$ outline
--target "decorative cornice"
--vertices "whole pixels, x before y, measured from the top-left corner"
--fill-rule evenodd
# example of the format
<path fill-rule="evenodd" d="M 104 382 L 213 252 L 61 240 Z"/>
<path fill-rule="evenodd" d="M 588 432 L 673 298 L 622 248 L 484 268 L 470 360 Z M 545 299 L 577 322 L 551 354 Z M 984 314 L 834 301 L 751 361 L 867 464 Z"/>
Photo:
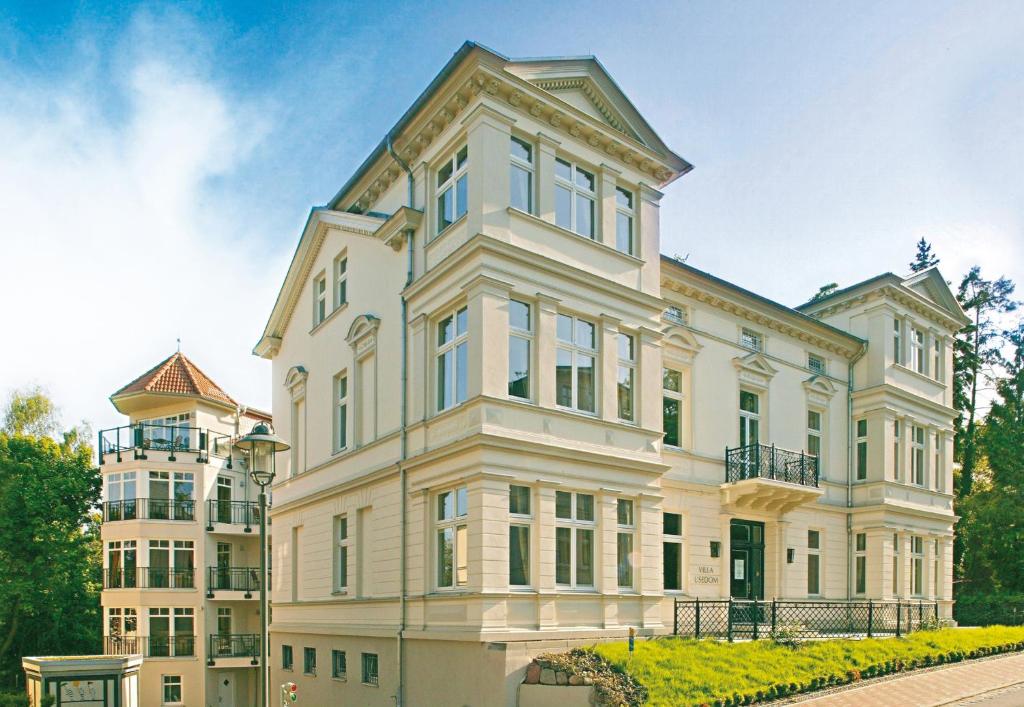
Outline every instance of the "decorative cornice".
<path fill-rule="evenodd" d="M 867 305 L 877 300 L 889 299 L 899 303 L 913 312 L 952 332 L 959 331 L 962 327 L 960 322 L 954 317 L 945 313 L 935 305 L 918 295 L 908 292 L 905 288 L 889 284 L 842 300 L 813 311 L 811 315 L 816 318 L 822 318 L 848 310 L 857 306 Z"/>
<path fill-rule="evenodd" d="M 540 88 L 550 92 L 577 89 L 581 91 L 612 128 L 639 141 L 639 136 L 627 126 L 621 115 L 613 109 L 609 101 L 592 80 L 586 77 L 578 77 L 574 78 L 540 79 L 529 81 Z"/>

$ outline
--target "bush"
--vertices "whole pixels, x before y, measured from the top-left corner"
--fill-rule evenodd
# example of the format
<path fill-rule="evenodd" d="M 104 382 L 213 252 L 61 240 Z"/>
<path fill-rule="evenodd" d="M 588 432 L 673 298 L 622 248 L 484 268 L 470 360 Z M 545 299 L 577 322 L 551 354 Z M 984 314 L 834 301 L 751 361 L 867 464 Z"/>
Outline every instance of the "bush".
<path fill-rule="evenodd" d="M 979 595 L 957 595 L 953 610 L 954 618 L 961 626 L 1011 625 L 1024 625 L 1024 594 L 981 594 Z"/>
<path fill-rule="evenodd" d="M 611 707 L 637 707 L 647 701 L 647 690 L 621 667 L 613 664 L 591 650 L 574 649 L 566 653 L 540 655 L 534 660 L 544 668 L 550 668 L 558 672 L 563 672 L 570 676 L 578 676 L 587 684 L 592 684 L 595 688 L 599 704 Z"/>
<path fill-rule="evenodd" d="M 28 707 L 28 698 L 26 692 L 0 692 L 0 707 Z"/>

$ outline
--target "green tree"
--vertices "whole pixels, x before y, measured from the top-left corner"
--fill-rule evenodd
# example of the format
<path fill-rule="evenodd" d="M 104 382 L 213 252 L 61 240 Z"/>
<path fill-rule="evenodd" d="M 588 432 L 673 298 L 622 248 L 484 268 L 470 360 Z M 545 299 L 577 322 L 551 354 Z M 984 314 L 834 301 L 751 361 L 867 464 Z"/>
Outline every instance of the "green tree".
<path fill-rule="evenodd" d="M 44 394 L 35 406 L 27 408 L 16 393 L 3 419 L 17 421 L 16 431 L 0 431 L 0 565 L 4 570 L 0 575 L 0 679 L 10 684 L 20 669 L 20 655 L 93 653 L 101 650 L 99 597 L 102 559 L 99 538 L 99 516 L 97 510 L 101 484 L 99 471 L 92 465 L 92 450 L 74 429 L 57 441 L 50 435 L 29 433 L 25 430 L 49 432 L 55 408 Z"/>
<path fill-rule="evenodd" d="M 12 435 L 27 435 L 56 437 L 60 429 L 59 411 L 47 394 L 39 385 L 12 391 L 9 396 L 3 419 L 2 431 Z"/>
<path fill-rule="evenodd" d="M 917 244 L 917 251 L 914 259 L 910 264 L 911 272 L 915 273 L 928 269 L 937 265 L 940 261 L 938 257 L 933 254 L 931 245 L 922 237 Z"/>
<path fill-rule="evenodd" d="M 811 299 L 811 302 L 817 301 L 828 296 L 838 289 L 838 283 L 833 282 L 822 286 L 819 289 Z"/>

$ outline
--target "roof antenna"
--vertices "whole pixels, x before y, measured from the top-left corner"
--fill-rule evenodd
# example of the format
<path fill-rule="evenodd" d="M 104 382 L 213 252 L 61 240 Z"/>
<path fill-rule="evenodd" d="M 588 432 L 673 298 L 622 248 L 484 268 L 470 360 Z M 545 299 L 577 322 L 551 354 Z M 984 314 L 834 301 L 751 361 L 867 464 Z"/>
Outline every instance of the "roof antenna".
<path fill-rule="evenodd" d="M 181 340 L 179 336 L 176 340 L 177 342 L 177 352 L 180 353 L 181 349 Z"/>

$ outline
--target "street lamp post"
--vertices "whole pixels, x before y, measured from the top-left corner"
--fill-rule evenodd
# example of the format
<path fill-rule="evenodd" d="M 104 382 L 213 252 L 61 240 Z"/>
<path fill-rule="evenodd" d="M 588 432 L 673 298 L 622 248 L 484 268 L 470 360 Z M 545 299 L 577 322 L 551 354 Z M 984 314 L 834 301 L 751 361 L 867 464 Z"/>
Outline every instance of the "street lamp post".
<path fill-rule="evenodd" d="M 269 707 L 268 668 L 267 662 L 269 637 L 268 626 L 266 535 L 267 508 L 266 487 L 272 483 L 276 473 L 275 467 L 276 453 L 287 450 L 291 447 L 283 440 L 275 435 L 269 424 L 259 421 L 250 432 L 236 442 L 235 449 L 247 457 L 251 479 L 260 487 L 259 500 L 260 608 L 261 629 L 260 638 L 260 668 L 259 687 L 261 707 Z"/>

